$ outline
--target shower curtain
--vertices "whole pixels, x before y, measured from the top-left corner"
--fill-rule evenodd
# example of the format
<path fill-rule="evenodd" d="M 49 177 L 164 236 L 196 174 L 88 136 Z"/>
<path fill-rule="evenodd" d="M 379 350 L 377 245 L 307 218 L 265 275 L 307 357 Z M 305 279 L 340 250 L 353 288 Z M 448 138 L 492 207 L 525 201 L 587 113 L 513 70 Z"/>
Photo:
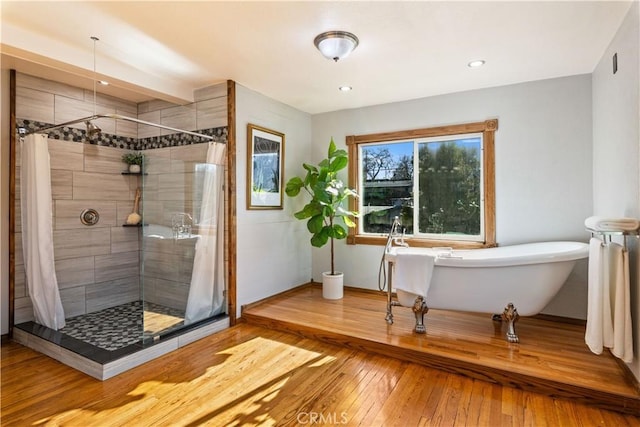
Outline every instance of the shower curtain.
<path fill-rule="evenodd" d="M 50 164 L 47 135 L 39 134 L 30 134 L 21 143 L 21 209 L 23 253 L 29 293 L 33 306 L 35 321 L 40 324 L 56 330 L 65 326 L 65 318 L 59 292 L 55 269 L 54 258 Z"/>
<path fill-rule="evenodd" d="M 204 171 L 202 202 L 199 219 L 199 237 L 195 247 L 195 253 L 193 269 L 187 303 L 184 323 L 188 324 L 208 318 L 223 311 L 224 307 L 224 231 L 224 198 L 223 194 L 224 166 L 226 144 L 210 142 L 208 147 L 206 163 L 202 166 Z"/>

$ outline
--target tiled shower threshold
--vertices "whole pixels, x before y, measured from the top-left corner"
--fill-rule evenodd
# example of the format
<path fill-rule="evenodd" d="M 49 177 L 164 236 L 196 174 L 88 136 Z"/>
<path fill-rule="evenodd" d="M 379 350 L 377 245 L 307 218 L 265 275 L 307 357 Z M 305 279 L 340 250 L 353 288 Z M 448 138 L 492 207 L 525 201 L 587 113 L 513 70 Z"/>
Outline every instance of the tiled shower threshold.
<path fill-rule="evenodd" d="M 59 332 L 32 322 L 27 322 L 16 325 L 13 331 L 13 340 L 23 345 L 48 356 L 99 380 L 105 380 L 177 349 L 193 342 L 229 327 L 229 316 L 223 314 L 185 327 L 162 336 L 158 339 L 141 340 L 136 343 L 111 351 L 100 348 Z"/>

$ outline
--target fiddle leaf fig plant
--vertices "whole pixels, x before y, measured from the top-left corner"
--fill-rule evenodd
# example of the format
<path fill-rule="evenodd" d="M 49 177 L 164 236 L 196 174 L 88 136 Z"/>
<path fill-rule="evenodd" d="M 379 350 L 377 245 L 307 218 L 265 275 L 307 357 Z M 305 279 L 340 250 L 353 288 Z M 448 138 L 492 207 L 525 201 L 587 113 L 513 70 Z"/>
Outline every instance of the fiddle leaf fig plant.
<path fill-rule="evenodd" d="M 348 164 L 348 156 L 346 150 L 337 149 L 332 137 L 328 150 L 328 157 L 315 166 L 303 162 L 303 167 L 307 172 L 305 177 L 293 177 L 286 184 L 285 191 L 288 197 L 296 197 L 304 190 L 312 199 L 299 211 L 293 214 L 298 220 L 307 220 L 307 228 L 312 235 L 310 241 L 313 247 L 321 247 L 330 241 L 331 253 L 331 275 L 335 275 L 334 254 L 334 239 L 345 239 L 347 235 L 346 227 L 355 227 L 354 219 L 359 213 L 344 208 L 343 203 L 351 197 L 359 197 L 354 190 L 348 188 L 337 176 L 339 171 L 345 168 Z"/>

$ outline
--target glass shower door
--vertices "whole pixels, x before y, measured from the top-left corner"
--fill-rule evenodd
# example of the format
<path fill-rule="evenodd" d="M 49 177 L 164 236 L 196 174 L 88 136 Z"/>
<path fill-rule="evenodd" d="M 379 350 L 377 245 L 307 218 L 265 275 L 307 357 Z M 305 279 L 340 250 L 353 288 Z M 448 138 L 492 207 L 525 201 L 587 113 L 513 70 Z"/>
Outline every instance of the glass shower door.
<path fill-rule="evenodd" d="M 218 240 L 218 212 L 223 213 L 222 180 L 224 175 L 217 166 L 206 163 L 208 143 L 146 150 L 147 163 L 144 177 L 142 204 L 144 223 L 141 235 L 141 295 L 144 306 L 144 338 L 149 341 L 225 311 L 226 303 L 223 298 L 224 282 L 222 254 L 223 237 L 221 232 Z"/>

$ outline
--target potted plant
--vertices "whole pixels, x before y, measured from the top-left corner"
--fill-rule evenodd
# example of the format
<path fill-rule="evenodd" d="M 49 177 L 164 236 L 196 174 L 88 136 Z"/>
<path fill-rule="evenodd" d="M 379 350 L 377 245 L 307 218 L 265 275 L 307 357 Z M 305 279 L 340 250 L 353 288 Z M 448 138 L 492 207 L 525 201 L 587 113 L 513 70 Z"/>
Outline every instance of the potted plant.
<path fill-rule="evenodd" d="M 335 271 L 334 252 L 334 239 L 343 239 L 347 237 L 347 230 L 339 221 L 347 227 L 356 227 L 353 218 L 357 216 L 357 212 L 347 210 L 342 205 L 350 197 L 357 197 L 356 191 L 346 187 L 342 181 L 337 177 L 338 172 L 346 167 L 348 163 L 348 156 L 345 150 L 337 149 L 332 138 L 328 150 L 328 157 L 324 159 L 316 166 L 304 163 L 303 167 L 307 172 L 305 178 L 293 177 L 286 184 L 285 193 L 290 197 L 296 197 L 303 189 L 312 199 L 299 211 L 293 215 L 298 219 L 307 221 L 307 228 L 312 235 L 310 241 L 313 247 L 323 247 L 328 241 L 330 245 L 330 251 L 331 271 L 323 273 L 323 297 L 329 299 L 340 299 L 343 295 L 343 273 Z"/>
<path fill-rule="evenodd" d="M 130 152 L 122 155 L 122 161 L 128 165 L 129 172 L 134 173 L 140 173 L 141 171 L 144 160 L 144 155 L 140 152 Z"/>

